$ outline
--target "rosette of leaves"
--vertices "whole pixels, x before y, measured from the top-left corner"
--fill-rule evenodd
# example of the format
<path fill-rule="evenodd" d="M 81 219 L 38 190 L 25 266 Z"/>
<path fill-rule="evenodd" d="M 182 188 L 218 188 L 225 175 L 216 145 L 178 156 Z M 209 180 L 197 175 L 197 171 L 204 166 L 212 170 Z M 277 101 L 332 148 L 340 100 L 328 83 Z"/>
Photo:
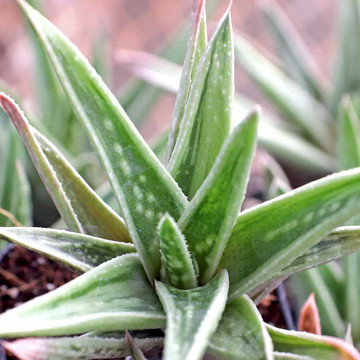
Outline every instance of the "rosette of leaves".
<path fill-rule="evenodd" d="M 83 275 L 63 286 L 0 315 L 0 336 L 8 338 L 26 337 L 3 345 L 22 359 L 94 359 L 130 356 L 134 359 L 145 359 L 144 352 L 163 343 L 163 359 L 201 359 L 205 356 L 226 359 L 360 359 L 358 352 L 343 340 L 296 332 L 289 332 L 265 325 L 254 304 L 268 293 L 273 286 L 289 275 L 359 250 L 360 238 L 358 229 L 348 229 L 354 236 L 345 238 L 341 230 L 333 230 L 360 211 L 360 169 L 345 171 L 319 180 L 246 211 L 240 212 L 247 185 L 252 158 L 255 150 L 259 115 L 257 109 L 234 125 L 232 112 L 233 92 L 233 41 L 229 9 L 225 14 L 211 38 L 207 40 L 204 1 L 194 1 L 192 28 L 171 126 L 167 167 L 160 162 L 142 138 L 118 102 L 76 47 L 48 21 L 23 0 L 19 4 L 48 55 L 71 105 L 89 137 L 108 178 L 121 209 L 122 218 L 102 201 L 51 142 L 28 122 L 20 109 L 9 96 L 0 93 L 0 104 L 16 127 L 47 189 L 69 230 L 0 227 L 0 238 L 49 256 Z"/>

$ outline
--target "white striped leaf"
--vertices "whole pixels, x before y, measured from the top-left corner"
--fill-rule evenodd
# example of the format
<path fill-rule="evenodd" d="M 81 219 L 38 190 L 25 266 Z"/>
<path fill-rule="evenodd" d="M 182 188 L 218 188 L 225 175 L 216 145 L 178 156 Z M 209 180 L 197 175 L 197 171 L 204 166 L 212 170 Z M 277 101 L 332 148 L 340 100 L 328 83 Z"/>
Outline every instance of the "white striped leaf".
<path fill-rule="evenodd" d="M 178 223 L 183 233 L 199 267 L 200 277 L 200 283 L 203 284 L 210 280 L 216 270 L 223 252 L 239 213 L 245 194 L 250 172 L 251 163 L 255 149 L 258 118 L 258 112 L 253 112 L 241 123 L 235 128 L 223 146 L 210 173 L 183 214 Z"/>
<path fill-rule="evenodd" d="M 181 232 L 176 223 L 169 215 L 165 215 L 160 221 L 158 230 L 160 239 L 160 245 L 162 265 L 161 272 L 161 278 L 163 282 L 179 289 L 186 289 L 195 288 L 197 285 L 197 277 L 192 258 L 188 250 L 186 240 L 184 236 Z"/>
<path fill-rule="evenodd" d="M 12 228 L 0 227 L 0 239 L 8 241 L 47 256 L 61 263 L 70 268 L 82 273 L 88 271 L 101 264 L 115 257 L 129 253 L 135 253 L 136 249 L 132 244 L 109 240 L 62 230 L 35 228 L 28 228 L 24 227 Z"/>
<path fill-rule="evenodd" d="M 229 283 L 226 271 L 222 271 L 206 285 L 202 287 L 189 290 L 180 290 L 166 285 L 160 282 L 156 282 L 156 290 L 167 314 L 167 321 L 164 354 L 164 360 L 201 360 L 205 352 L 211 335 L 215 332 L 225 307 Z"/>
<path fill-rule="evenodd" d="M 244 360 L 248 359 L 255 360 L 273 360 L 273 354 L 272 352 L 273 348 L 272 343 L 261 316 L 253 302 L 248 297 L 243 296 L 228 304 L 226 307 L 216 332 L 211 338 L 208 351 L 223 360 Z"/>
<path fill-rule="evenodd" d="M 165 316 L 160 302 L 150 284 L 143 269 L 141 262 L 138 256 L 133 253 L 115 258 L 93 269 L 50 293 L 40 296 L 26 303 L 8 311 L 0 315 L 0 337 L 53 336 L 79 334 L 91 331 L 103 332 L 130 329 L 147 329 L 163 327 L 165 320 Z"/>
<path fill-rule="evenodd" d="M 211 169 L 223 143 L 230 132 L 234 84 L 232 31 L 229 10 L 220 23 L 209 43 L 198 65 L 188 98 L 176 143 L 167 167 L 169 171 L 187 196 L 192 199 Z"/>
<path fill-rule="evenodd" d="M 360 169 L 355 169 L 335 174 L 313 182 L 241 213 L 234 228 L 226 247 L 219 267 L 228 269 L 231 283 L 230 290 L 230 299 L 234 299 L 272 278 L 274 274 L 282 270 L 301 254 L 318 242 L 335 227 L 341 225 L 359 212 L 360 208 Z"/>
<path fill-rule="evenodd" d="M 167 212 L 177 220 L 187 204 L 187 200 L 175 182 L 156 157 L 138 132 L 118 102 L 85 58 L 71 42 L 55 27 L 24 1 L 18 0 L 21 7 L 34 29 L 53 65 L 60 81 L 79 119 L 82 123 L 100 159 L 122 209 L 128 229 L 143 262 L 147 275 L 151 281 L 158 275 L 160 268 L 159 244 L 156 235 L 156 227 L 161 216 Z"/>

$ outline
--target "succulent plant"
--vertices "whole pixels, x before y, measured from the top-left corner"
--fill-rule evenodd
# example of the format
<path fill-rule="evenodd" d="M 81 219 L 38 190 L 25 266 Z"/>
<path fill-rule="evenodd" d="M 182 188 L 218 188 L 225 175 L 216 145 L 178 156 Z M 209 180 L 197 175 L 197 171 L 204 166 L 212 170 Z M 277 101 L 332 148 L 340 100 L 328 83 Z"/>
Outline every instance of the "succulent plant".
<path fill-rule="evenodd" d="M 50 141 L 29 123 L 20 109 L 9 96 L 0 93 L 0 104 L 15 125 L 47 189 L 69 230 L 22 227 L 0 227 L 0 238 L 44 254 L 83 274 L 67 284 L 0 315 L 0 336 L 8 338 L 27 337 L 3 345 L 24 360 L 117 358 L 129 355 L 134 359 L 144 359 L 143 352 L 164 343 L 163 359 L 202 359 L 205 353 L 220 359 L 360 359 L 360 354 L 344 340 L 278 329 L 263 322 L 253 301 L 259 301 L 277 284 L 289 275 L 332 260 L 360 249 L 360 230 L 356 228 L 335 229 L 360 211 L 360 169 L 344 171 L 316 181 L 248 210 L 240 212 L 246 189 L 256 142 L 259 112 L 255 110 L 243 120 L 232 115 L 233 89 L 233 41 L 229 8 L 208 43 L 203 0 L 194 1 L 191 32 L 171 128 L 167 167 L 160 162 L 140 135 L 116 99 L 77 48 L 47 20 L 23 0 L 19 4 L 48 55 L 68 98 L 87 134 L 107 175 L 121 209 L 121 214 L 116 213 L 98 196 Z"/>

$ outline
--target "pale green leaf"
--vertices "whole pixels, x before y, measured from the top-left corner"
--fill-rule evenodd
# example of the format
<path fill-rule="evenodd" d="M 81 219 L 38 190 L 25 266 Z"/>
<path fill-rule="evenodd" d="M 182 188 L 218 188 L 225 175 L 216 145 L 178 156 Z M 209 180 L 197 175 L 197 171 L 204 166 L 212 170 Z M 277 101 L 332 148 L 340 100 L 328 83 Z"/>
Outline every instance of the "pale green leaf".
<path fill-rule="evenodd" d="M 281 329 L 268 325 L 267 324 L 267 329 L 270 335 L 274 345 L 274 350 L 278 352 L 292 353 L 297 355 L 308 356 L 312 359 L 317 360 L 358 360 L 360 357 L 360 353 L 352 346 L 343 340 L 326 336 L 320 336 L 304 332 L 289 331 Z"/>
<path fill-rule="evenodd" d="M 66 266 L 79 272 L 86 272 L 103 263 L 113 258 L 124 254 L 137 252 L 132 244 L 118 242 L 76 233 L 60 230 L 36 228 L 28 228 L 24 227 L 18 228 L 12 228 L 0 227 L 0 239 L 8 241 L 47 256 L 66 265 Z"/>
<path fill-rule="evenodd" d="M 352 98 L 348 96 L 343 98 L 340 109 L 338 130 L 338 152 L 340 169 L 345 170 L 360 166 L 360 120 L 358 115 Z"/>
<path fill-rule="evenodd" d="M 249 177 L 252 158 L 255 150 L 258 118 L 257 112 L 253 112 L 239 125 L 233 131 L 223 146 L 210 173 L 181 217 L 178 223 L 188 243 L 190 252 L 193 253 L 199 267 L 200 277 L 200 283 L 206 283 L 215 273 L 224 249 L 235 224 L 244 198 Z"/>
<path fill-rule="evenodd" d="M 164 355 L 164 360 L 196 360 L 201 359 L 206 350 L 211 335 L 213 334 L 217 327 L 225 307 L 229 283 L 226 271 L 223 271 L 206 285 L 202 287 L 189 290 L 180 290 L 166 285 L 160 282 L 156 282 L 156 290 L 164 307 L 167 314 L 167 320 Z"/>
<path fill-rule="evenodd" d="M 143 352 L 140 347 L 137 343 L 132 337 L 127 330 L 125 333 L 125 341 L 128 346 L 130 350 L 131 359 L 134 360 L 147 360 L 143 353 Z"/>
<path fill-rule="evenodd" d="M 86 183 L 71 165 L 67 161 L 50 141 L 30 126 L 23 114 L 16 104 L 6 95 L 0 94 L 0 105 L 4 107 L 10 118 L 18 130 L 47 189 L 64 220 L 70 229 L 75 232 L 85 233 L 109 239 L 128 242 L 131 241 L 128 232 L 122 219 L 104 203 Z"/>
<path fill-rule="evenodd" d="M 273 275 L 288 265 L 301 254 L 318 242 L 335 227 L 341 225 L 360 211 L 360 204 L 359 200 L 360 169 L 354 169 L 332 175 L 308 184 L 243 212 L 239 216 L 220 263 L 220 267 L 228 269 L 231 283 L 230 292 L 230 299 L 233 299 L 255 288 L 261 283 L 271 279 Z"/>
<path fill-rule="evenodd" d="M 87 336 L 89 335 L 74 337 L 46 338 L 34 338 L 22 339 L 11 342 L 1 343 L 5 348 L 22 360 L 74 360 L 111 359 L 121 358 L 130 354 L 129 348 L 125 341 L 124 336 L 120 337 L 114 337 L 111 333 L 104 336 Z M 153 347 L 162 345 L 163 339 L 154 337 L 155 338 L 135 338 L 136 344 L 144 351 L 151 350 Z"/>
<path fill-rule="evenodd" d="M 326 81 L 310 51 L 291 22 L 277 2 L 273 1 L 262 1 L 261 8 L 268 26 L 276 42 L 280 58 L 290 76 L 307 91 L 320 100 L 324 100 L 325 91 L 329 86 L 328 81 Z"/>
<path fill-rule="evenodd" d="M 87 132 L 106 172 L 122 210 L 128 229 L 142 260 L 148 276 L 151 280 L 158 275 L 160 268 L 159 244 L 155 235 L 157 223 L 163 214 L 167 212 L 177 220 L 187 204 L 187 200 L 174 181 L 137 131 L 115 98 L 81 53 L 54 26 L 23 1 L 19 0 L 20 5 L 31 23 L 51 61 L 75 111 Z"/>
<path fill-rule="evenodd" d="M 230 15 L 227 11 L 210 41 L 200 61 L 193 81 L 184 112 L 183 118 L 175 146 L 168 164 L 168 169 L 172 175 L 189 199 L 192 199 L 210 171 L 223 144 L 230 131 L 231 122 L 234 84 L 233 59 L 233 45 Z"/>
<path fill-rule="evenodd" d="M 230 303 L 226 307 L 216 332 L 211 338 L 208 351 L 223 360 L 272 360 L 273 356 L 272 352 L 273 348 L 272 343 L 261 316 L 253 302 L 248 297 L 243 296 Z"/>
<path fill-rule="evenodd" d="M 358 60 L 360 56 L 360 12 L 358 0 L 348 0 L 338 2 L 338 22 L 337 27 L 338 31 L 337 38 L 337 58 L 335 62 L 333 78 L 334 78 L 334 87 L 332 96 L 329 100 L 329 104 L 334 113 L 336 114 L 341 98 L 344 94 L 359 90 L 360 82 L 360 69 Z"/>
<path fill-rule="evenodd" d="M 0 337 L 43 336 L 53 336 L 77 334 L 92 331 L 112 331 L 130 329 L 145 329 L 158 328 L 164 326 L 165 318 L 161 305 L 146 276 L 138 256 L 130 254 L 115 258 L 89 271 L 76 279 L 49 293 L 38 297 L 0 315 Z"/>
<path fill-rule="evenodd" d="M 172 120 L 171 129 L 169 137 L 168 150 L 168 161 L 169 161 L 175 146 L 184 117 L 185 107 L 189 99 L 189 95 L 192 82 L 195 76 L 200 59 L 205 50 L 207 42 L 207 34 L 205 8 L 205 0 L 195 0 L 193 6 L 191 33 L 188 42 L 186 54 L 180 82 L 179 90 L 177 94 Z"/>
<path fill-rule="evenodd" d="M 279 158 L 291 165 L 300 167 L 315 173 L 326 174 L 335 170 L 337 166 L 337 162 L 333 156 L 323 151 L 298 135 L 285 129 L 283 124 L 264 108 L 262 114 L 262 118 L 259 124 L 259 144 Z M 137 76 L 150 83 L 167 91 L 174 93 L 178 92 L 179 80 L 181 71 L 180 67 L 175 67 L 173 63 L 164 65 L 163 60 L 152 55 L 131 51 L 132 55 L 128 54 L 126 64 L 128 69 Z M 254 108 L 255 103 L 241 95 L 237 93 L 235 97 L 232 126 L 236 126 L 246 115 L 250 111 Z"/>
<path fill-rule="evenodd" d="M 234 36 L 235 56 L 236 61 L 253 79 L 270 99 L 274 105 L 292 121 L 303 128 L 307 135 L 323 148 L 330 152 L 333 151 L 333 135 L 330 130 L 331 124 L 329 120 L 330 116 L 324 106 L 294 82 L 274 64 L 262 54 L 248 41 L 240 35 Z"/>
<path fill-rule="evenodd" d="M 184 236 L 181 232 L 176 223 L 169 215 L 165 215 L 160 221 L 158 230 L 160 239 L 160 245 L 162 265 L 161 274 L 162 281 L 170 285 L 179 289 L 189 289 L 197 286 L 197 279 L 195 270 L 191 256 L 188 250 L 186 240 Z"/>
<path fill-rule="evenodd" d="M 312 357 L 305 355 L 300 355 L 288 353 L 280 352 L 274 352 L 274 359 L 277 360 L 317 360 Z"/>

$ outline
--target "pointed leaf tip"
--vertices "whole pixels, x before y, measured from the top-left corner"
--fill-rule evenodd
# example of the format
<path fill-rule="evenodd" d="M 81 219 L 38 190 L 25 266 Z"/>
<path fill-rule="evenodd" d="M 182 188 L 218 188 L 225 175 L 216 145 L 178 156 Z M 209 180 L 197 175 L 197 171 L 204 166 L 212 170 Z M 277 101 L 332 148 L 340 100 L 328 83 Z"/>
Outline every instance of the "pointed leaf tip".
<path fill-rule="evenodd" d="M 316 303 L 314 293 L 312 293 L 308 298 L 301 310 L 299 318 L 299 323 L 298 327 L 299 331 L 304 331 L 315 334 L 321 335 L 321 328 L 319 312 Z"/>

